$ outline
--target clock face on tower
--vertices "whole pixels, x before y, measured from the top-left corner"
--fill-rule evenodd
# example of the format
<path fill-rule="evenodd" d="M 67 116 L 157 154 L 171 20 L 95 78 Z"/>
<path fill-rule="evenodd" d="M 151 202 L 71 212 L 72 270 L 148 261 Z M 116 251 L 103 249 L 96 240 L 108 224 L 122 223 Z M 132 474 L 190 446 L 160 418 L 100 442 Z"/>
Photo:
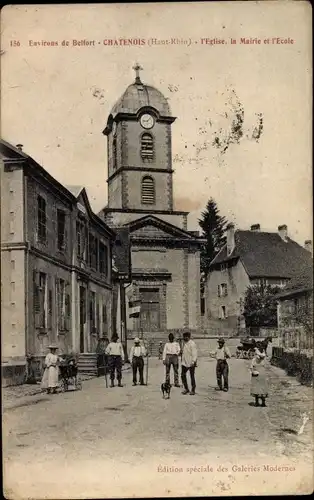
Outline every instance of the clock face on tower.
<path fill-rule="evenodd" d="M 153 116 L 147 113 L 145 114 L 143 114 L 140 119 L 141 126 L 146 129 L 150 129 L 154 126 L 155 120 Z"/>

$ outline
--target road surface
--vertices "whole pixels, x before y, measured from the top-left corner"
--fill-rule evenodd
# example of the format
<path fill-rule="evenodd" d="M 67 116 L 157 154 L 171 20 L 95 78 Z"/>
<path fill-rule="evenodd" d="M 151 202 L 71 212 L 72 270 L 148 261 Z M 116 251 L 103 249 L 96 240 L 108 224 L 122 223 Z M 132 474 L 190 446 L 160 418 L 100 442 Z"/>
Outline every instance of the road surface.
<path fill-rule="evenodd" d="M 184 396 L 179 388 L 172 388 L 170 401 L 162 399 L 160 388 L 164 375 L 162 362 L 150 358 L 149 385 L 132 387 L 131 372 L 124 372 L 123 388 L 106 389 L 103 378 L 84 381 L 82 391 L 45 396 L 5 411 L 3 417 L 4 461 L 5 490 L 7 498 L 63 498 L 128 497 L 205 495 L 310 493 L 313 483 L 312 460 L 312 389 L 301 386 L 279 369 L 269 366 L 270 395 L 267 408 L 255 408 L 249 393 L 250 377 L 247 360 L 230 359 L 230 392 L 215 392 L 215 360 L 201 358 L 196 372 L 197 382 L 197 394 Z M 304 413 L 310 417 L 302 434 L 298 435 Z"/>

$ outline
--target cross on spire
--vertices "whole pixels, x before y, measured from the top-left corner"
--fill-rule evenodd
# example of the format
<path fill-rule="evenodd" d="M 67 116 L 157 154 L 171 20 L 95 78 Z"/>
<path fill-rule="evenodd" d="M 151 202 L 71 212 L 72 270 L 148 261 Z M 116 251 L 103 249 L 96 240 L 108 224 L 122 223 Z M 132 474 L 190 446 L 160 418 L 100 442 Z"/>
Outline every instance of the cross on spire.
<path fill-rule="evenodd" d="M 136 77 L 135 80 L 136 83 L 142 83 L 140 77 L 140 71 L 144 69 L 137 63 L 133 66 L 132 70 L 133 69 L 134 69 Z"/>

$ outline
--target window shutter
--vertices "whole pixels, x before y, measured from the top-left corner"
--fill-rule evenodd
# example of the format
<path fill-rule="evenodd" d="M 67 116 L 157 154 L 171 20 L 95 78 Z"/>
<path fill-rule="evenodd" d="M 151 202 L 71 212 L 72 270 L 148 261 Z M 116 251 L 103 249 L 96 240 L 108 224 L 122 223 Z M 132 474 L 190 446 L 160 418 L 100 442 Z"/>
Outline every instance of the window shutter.
<path fill-rule="evenodd" d="M 141 198 L 142 204 L 155 204 L 155 183 L 153 178 L 149 176 L 145 176 L 142 180 L 141 191 Z"/>
<path fill-rule="evenodd" d="M 41 311 L 40 306 L 40 300 L 39 279 L 39 272 L 35 270 L 33 272 L 33 304 L 34 318 L 35 328 L 39 328 L 40 326 L 40 318 L 41 320 L 40 311 Z"/>
<path fill-rule="evenodd" d="M 51 241 L 54 248 L 54 249 L 57 248 L 58 235 L 57 232 L 57 226 L 56 215 L 57 211 L 54 203 L 50 208 L 50 219 L 49 221 L 48 214 L 48 210 L 47 213 L 47 229 L 48 237 L 49 241 Z"/>
<path fill-rule="evenodd" d="M 65 296 L 65 329 L 68 331 L 70 331 L 71 319 L 71 304 L 70 295 L 69 291 L 70 285 L 69 283 L 66 283 Z"/>
<path fill-rule="evenodd" d="M 144 133 L 142 136 L 141 141 L 141 155 L 142 159 L 146 159 L 151 160 L 154 158 L 154 141 L 152 135 L 148 133 Z"/>
<path fill-rule="evenodd" d="M 99 336 L 100 328 L 100 307 L 99 300 L 100 302 L 100 297 L 96 297 L 96 325 L 97 333 Z"/>
<path fill-rule="evenodd" d="M 68 246 L 69 228 L 70 222 L 70 218 L 67 212 L 65 212 L 64 232 L 64 242 L 63 246 L 64 250 L 67 250 Z"/>
<path fill-rule="evenodd" d="M 220 285 L 218 285 L 218 297 L 222 296 L 221 295 L 220 290 Z"/>
<path fill-rule="evenodd" d="M 47 320 L 47 325 L 48 329 L 52 329 L 52 324 L 53 304 L 53 300 L 52 281 L 51 276 L 47 275 L 47 295 L 48 293 L 47 299 L 48 305 L 47 303 L 48 312 L 47 310 L 48 315 Z"/>
<path fill-rule="evenodd" d="M 59 278 L 56 278 L 55 283 L 55 294 L 56 314 L 56 319 L 57 331 L 59 332 L 61 329 L 61 312 L 60 303 L 61 299 L 60 286 L 60 282 Z"/>
<path fill-rule="evenodd" d="M 106 304 L 103 304 L 102 307 L 102 330 L 104 335 L 108 334 L 107 333 L 108 328 L 107 321 L 107 311 Z"/>

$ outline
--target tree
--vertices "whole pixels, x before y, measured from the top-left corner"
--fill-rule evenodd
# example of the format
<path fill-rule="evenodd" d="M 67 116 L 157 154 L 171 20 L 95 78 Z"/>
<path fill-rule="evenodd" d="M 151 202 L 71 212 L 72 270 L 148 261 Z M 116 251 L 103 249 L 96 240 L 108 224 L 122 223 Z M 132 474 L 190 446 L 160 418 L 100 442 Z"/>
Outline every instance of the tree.
<path fill-rule="evenodd" d="M 213 198 L 210 198 L 205 209 L 201 214 L 201 218 L 197 221 L 202 230 L 202 236 L 207 240 L 201 251 L 201 275 L 204 281 L 208 275 L 210 263 L 226 242 L 226 239 L 224 235 L 227 223 L 226 218 L 220 215 L 217 205 Z"/>
<path fill-rule="evenodd" d="M 247 288 L 244 299 L 244 310 L 243 314 L 245 318 L 247 327 L 277 327 L 277 305 L 276 300 L 274 297 L 280 290 L 278 286 L 262 285 L 254 285 Z"/>

